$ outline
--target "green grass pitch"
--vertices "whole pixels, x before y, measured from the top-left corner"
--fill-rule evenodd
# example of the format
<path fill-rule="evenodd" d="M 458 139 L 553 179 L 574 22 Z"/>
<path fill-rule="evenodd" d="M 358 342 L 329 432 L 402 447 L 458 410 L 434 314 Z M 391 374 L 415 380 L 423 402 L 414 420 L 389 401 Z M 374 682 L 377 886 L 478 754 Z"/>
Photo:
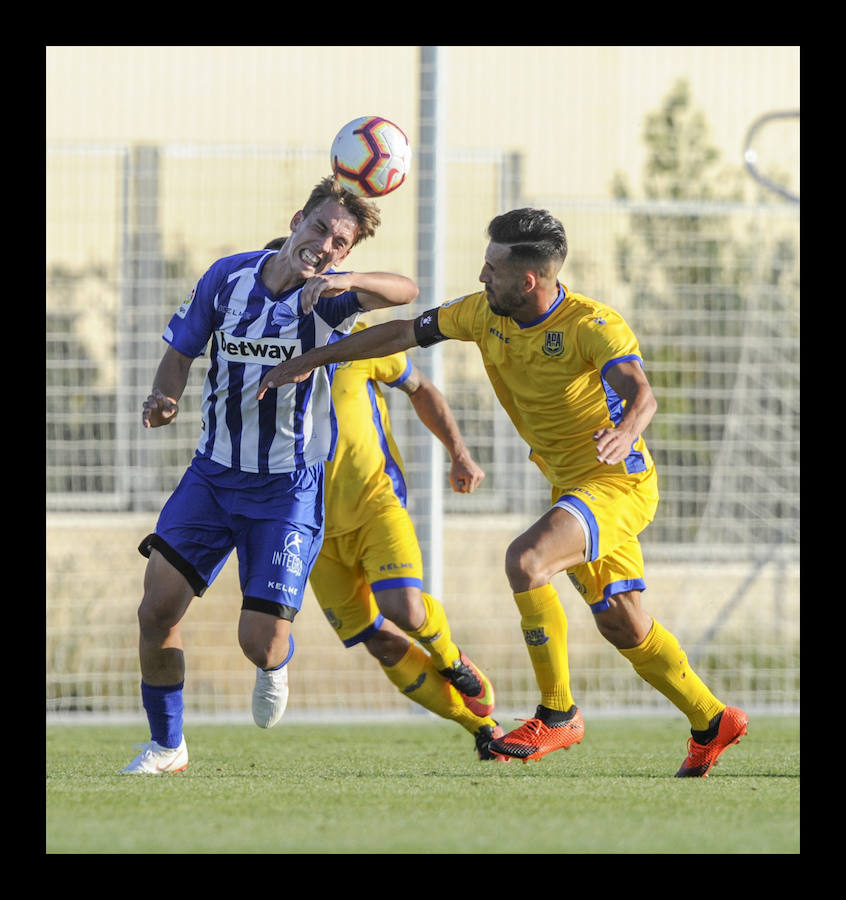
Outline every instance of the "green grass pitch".
<path fill-rule="evenodd" d="M 116 774 L 134 755 L 131 745 L 146 738 L 143 726 L 48 725 L 46 729 L 46 853 L 51 854 L 686 854 L 799 854 L 799 718 L 752 716 L 748 735 L 726 751 L 707 779 L 674 779 L 685 753 L 686 727 L 676 718 L 588 719 L 584 743 L 533 762 L 481 763 L 476 759 L 471 736 L 454 725 L 424 718 L 407 724 L 312 724 L 286 720 L 267 732 L 248 725 L 185 725 L 192 762 L 183 774 L 155 777 L 129 777 Z"/>

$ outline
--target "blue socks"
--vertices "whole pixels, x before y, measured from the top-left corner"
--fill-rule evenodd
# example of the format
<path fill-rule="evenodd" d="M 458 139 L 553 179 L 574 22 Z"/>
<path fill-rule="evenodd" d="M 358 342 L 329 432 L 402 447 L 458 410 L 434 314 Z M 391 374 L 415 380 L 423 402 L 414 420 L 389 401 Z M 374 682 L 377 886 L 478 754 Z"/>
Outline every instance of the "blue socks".
<path fill-rule="evenodd" d="M 169 686 L 151 686 L 142 681 L 141 686 L 142 701 L 149 722 L 152 740 L 163 747 L 173 749 L 179 746 L 183 737 L 182 733 L 184 704 L 182 691 L 184 682 Z"/>

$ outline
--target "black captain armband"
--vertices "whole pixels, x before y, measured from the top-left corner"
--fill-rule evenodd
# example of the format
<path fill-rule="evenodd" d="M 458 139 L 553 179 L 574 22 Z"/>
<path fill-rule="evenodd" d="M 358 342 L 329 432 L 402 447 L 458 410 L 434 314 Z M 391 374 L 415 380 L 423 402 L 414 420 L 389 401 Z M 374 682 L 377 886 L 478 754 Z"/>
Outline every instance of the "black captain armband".
<path fill-rule="evenodd" d="M 415 339 L 418 345 L 424 348 L 448 339 L 441 332 L 438 326 L 438 307 L 423 313 L 414 320 L 414 331 Z"/>

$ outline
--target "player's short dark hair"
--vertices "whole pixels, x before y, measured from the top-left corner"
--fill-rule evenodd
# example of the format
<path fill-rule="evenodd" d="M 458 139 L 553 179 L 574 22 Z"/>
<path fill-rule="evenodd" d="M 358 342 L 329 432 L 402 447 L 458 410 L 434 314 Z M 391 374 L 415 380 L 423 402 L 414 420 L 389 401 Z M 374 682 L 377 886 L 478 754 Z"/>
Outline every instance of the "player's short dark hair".
<path fill-rule="evenodd" d="M 538 268 L 543 274 L 551 276 L 558 272 L 567 256 L 567 239 L 563 224 L 546 210 L 529 208 L 523 208 L 507 212 L 496 217 L 489 223 L 487 231 L 492 242 L 510 245 L 510 258 Z"/>
<path fill-rule="evenodd" d="M 355 219 L 358 227 L 354 245 L 365 239 L 374 235 L 381 222 L 380 212 L 375 203 L 364 198 L 355 195 L 344 189 L 334 177 L 329 176 L 322 179 L 313 189 L 303 209 L 304 218 L 328 200 L 333 200 L 345 207 Z"/>

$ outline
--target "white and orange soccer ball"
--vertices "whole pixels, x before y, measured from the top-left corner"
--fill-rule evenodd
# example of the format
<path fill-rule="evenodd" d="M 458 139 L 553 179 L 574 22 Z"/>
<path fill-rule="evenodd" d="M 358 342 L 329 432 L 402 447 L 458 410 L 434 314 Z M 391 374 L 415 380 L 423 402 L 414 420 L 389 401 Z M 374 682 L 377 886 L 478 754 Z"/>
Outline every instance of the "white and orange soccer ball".
<path fill-rule="evenodd" d="M 405 182 L 411 162 L 411 149 L 406 135 L 395 123 L 378 116 L 364 116 L 349 122 L 338 133 L 333 142 L 330 155 L 334 176 L 344 188 L 357 196 L 380 197 L 393 192 Z"/>

